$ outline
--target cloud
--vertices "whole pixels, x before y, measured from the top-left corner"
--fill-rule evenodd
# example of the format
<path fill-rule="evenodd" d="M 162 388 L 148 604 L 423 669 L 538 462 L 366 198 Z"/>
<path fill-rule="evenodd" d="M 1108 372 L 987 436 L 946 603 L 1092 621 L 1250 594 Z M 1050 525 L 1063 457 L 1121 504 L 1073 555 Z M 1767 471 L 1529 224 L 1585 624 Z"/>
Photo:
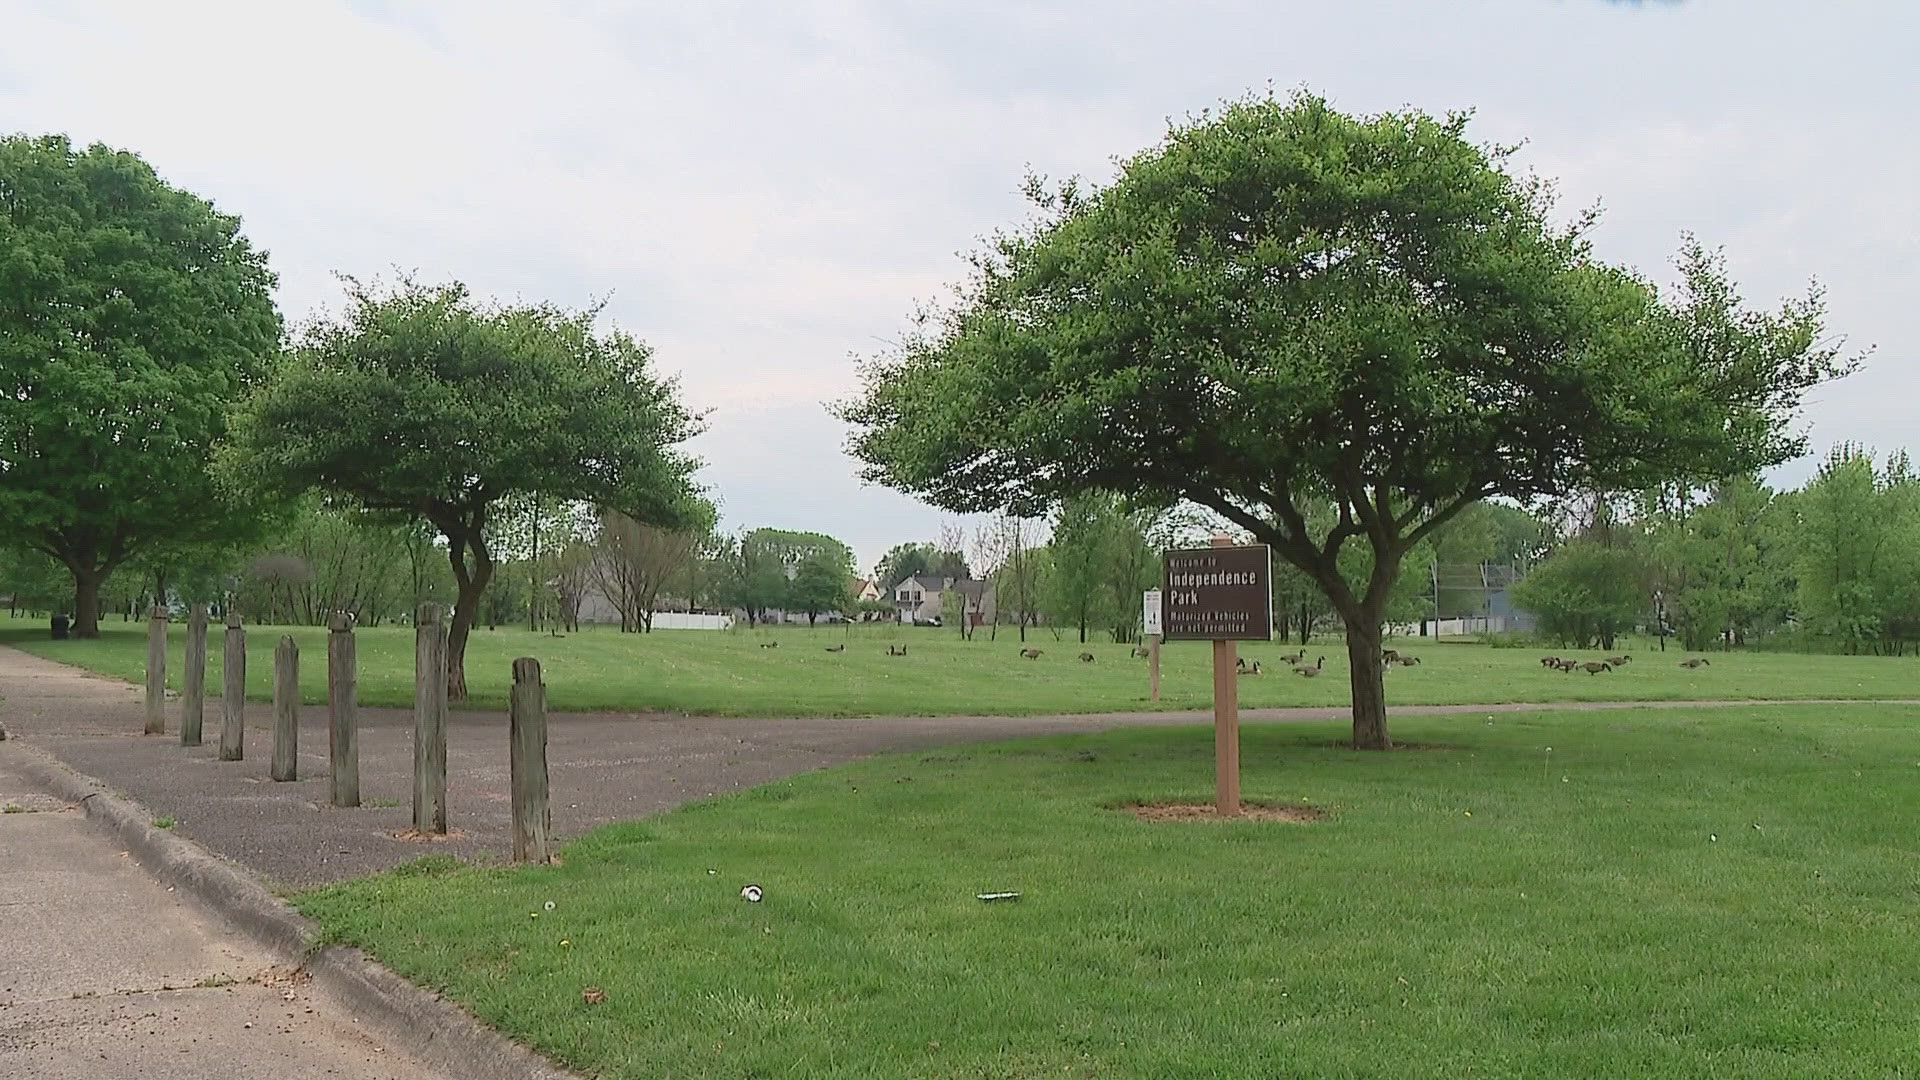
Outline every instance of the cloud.
<path fill-rule="evenodd" d="M 369 276 L 395 267 L 464 280 L 483 293 L 583 305 L 605 299 L 609 318 L 650 341 L 696 405 L 718 410 L 701 447 L 732 522 L 844 531 L 866 560 L 895 541 L 930 538 L 942 515 L 895 494 L 862 489 L 821 404 L 854 387 L 853 360 L 901 334 L 916 303 L 936 298 L 965 272 L 957 253 L 1025 214 L 1018 187 L 1026 171 L 1101 179 L 1178 117 L 1252 90 L 1310 85 L 1346 108 L 1475 108 L 1478 137 L 1526 144 L 1520 161 L 1559 181 L 1570 208 L 1605 200 L 1601 253 L 1661 275 L 1683 229 L 1723 244 L 1753 300 L 1770 303 L 1817 276 L 1829 286 L 1835 330 L 1880 349 L 1868 373 L 1820 392 L 1807 415 L 1816 447 L 1851 438 L 1886 447 L 1911 443 L 1920 227 L 1908 191 L 1920 157 L 1908 132 L 1913 88 L 1898 4 L 1626 5 L 1508 0 L 1465 6 L 1360 0 L 1342 5 L 891 3 L 554 5 L 316 1 L 293 4 L 11 4 L 0 37 L 0 130 L 61 131 L 141 151 L 167 177 L 241 214 L 281 275 L 280 302 L 295 320 L 338 298 L 335 271 Z"/>

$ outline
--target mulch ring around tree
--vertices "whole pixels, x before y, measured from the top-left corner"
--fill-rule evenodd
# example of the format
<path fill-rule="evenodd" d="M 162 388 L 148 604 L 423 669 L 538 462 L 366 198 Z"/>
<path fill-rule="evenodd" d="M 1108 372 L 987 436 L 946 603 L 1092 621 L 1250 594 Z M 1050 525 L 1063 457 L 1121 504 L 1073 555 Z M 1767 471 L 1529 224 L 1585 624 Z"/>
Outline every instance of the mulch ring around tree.
<path fill-rule="evenodd" d="M 1122 804 L 1115 808 L 1124 810 L 1145 821 L 1156 822 L 1272 822 L 1301 824 L 1325 821 L 1329 816 L 1326 811 L 1305 804 L 1270 804 L 1243 802 L 1241 814 L 1233 817 L 1222 817 L 1213 803 L 1162 802 Z"/>

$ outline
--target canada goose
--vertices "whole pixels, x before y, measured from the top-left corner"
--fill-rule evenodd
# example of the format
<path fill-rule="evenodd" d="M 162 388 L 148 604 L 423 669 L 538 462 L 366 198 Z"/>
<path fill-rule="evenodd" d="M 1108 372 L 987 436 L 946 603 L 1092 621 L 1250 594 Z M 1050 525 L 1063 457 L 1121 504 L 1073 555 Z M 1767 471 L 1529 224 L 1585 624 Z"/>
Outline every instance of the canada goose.
<path fill-rule="evenodd" d="M 887 655 L 893 656 L 903 657 L 907 655 L 907 646 L 903 645 L 897 646 L 889 645 L 887 648 Z"/>
<path fill-rule="evenodd" d="M 1403 666 L 1413 666 L 1420 663 L 1420 657 L 1410 656 L 1398 656 L 1395 662 Z"/>
<path fill-rule="evenodd" d="M 1704 658 L 1692 658 L 1679 662 L 1679 666 L 1690 669 L 1696 669 L 1702 666 L 1707 666 L 1710 662 Z"/>
<path fill-rule="evenodd" d="M 1540 662 L 1543 667 L 1550 668 L 1557 668 L 1561 662 L 1561 658 L 1557 656 L 1549 656 L 1541 658 Z"/>
<path fill-rule="evenodd" d="M 1081 662 L 1086 663 L 1094 662 L 1095 658 L 1094 654 L 1090 652 L 1081 652 L 1078 657 Z"/>
<path fill-rule="evenodd" d="M 1249 676 L 1257 676 L 1263 674 L 1263 668 L 1261 662 L 1257 660 L 1249 667 L 1243 667 L 1238 674 Z"/>
<path fill-rule="evenodd" d="M 1281 656 L 1280 659 L 1291 665 L 1298 665 L 1303 662 L 1306 654 L 1303 648 L 1295 653 Z"/>
<path fill-rule="evenodd" d="M 1322 655 L 1313 666 L 1300 666 L 1295 668 L 1295 673 L 1307 677 L 1314 677 L 1321 673 L 1326 656 Z"/>
<path fill-rule="evenodd" d="M 1248 667 L 1248 660 L 1244 657 L 1236 657 L 1236 669 L 1242 672 L 1246 671 Z"/>
<path fill-rule="evenodd" d="M 825 651 L 831 653 L 840 653 L 845 651 L 847 645 L 842 644 L 825 648 Z"/>
<path fill-rule="evenodd" d="M 1038 659 L 1042 654 L 1042 650 L 1033 648 L 1022 648 L 1019 653 L 1020 656 L 1029 660 Z"/>
<path fill-rule="evenodd" d="M 1615 667 L 1623 666 L 1632 660 L 1630 654 L 1625 654 L 1618 656 L 1605 658 L 1607 663 Z"/>
<path fill-rule="evenodd" d="M 1554 667 L 1564 673 L 1575 671 L 1579 666 L 1579 662 L 1569 658 L 1564 658 L 1556 661 Z"/>
<path fill-rule="evenodd" d="M 1612 671 L 1612 664 L 1605 662 L 1593 662 L 1589 661 L 1579 665 L 1591 675 L 1599 673 L 1603 671 Z"/>
<path fill-rule="evenodd" d="M 1131 656 L 1137 658 L 1148 658 L 1152 655 L 1150 649 L 1144 646 L 1137 646 L 1132 651 Z"/>
<path fill-rule="evenodd" d="M 759 645 L 760 648 L 765 649 L 774 649 L 779 647 L 777 640 L 771 642 L 764 642 Z"/>
<path fill-rule="evenodd" d="M 1399 661 L 1400 655 L 1397 650 L 1389 649 L 1383 649 L 1381 655 L 1383 661 L 1390 664 Z"/>

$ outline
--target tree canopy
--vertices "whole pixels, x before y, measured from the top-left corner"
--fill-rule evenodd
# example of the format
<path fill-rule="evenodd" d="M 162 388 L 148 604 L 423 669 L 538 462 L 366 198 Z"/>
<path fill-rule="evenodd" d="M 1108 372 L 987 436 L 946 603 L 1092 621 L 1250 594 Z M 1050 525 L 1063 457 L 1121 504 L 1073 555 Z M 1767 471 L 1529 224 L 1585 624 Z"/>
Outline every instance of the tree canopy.
<path fill-rule="evenodd" d="M 108 573 L 136 558 L 163 560 L 170 547 L 239 539 L 259 518 L 254 508 L 228 497 L 207 469 L 210 451 L 226 430 L 228 406 L 272 364 L 282 334 L 266 258 L 241 235 L 239 219 L 164 181 L 138 156 L 98 145 L 77 151 L 65 137 L 0 137 L 0 518 L 11 535 L 65 566 L 73 578 L 75 632 L 97 637 L 100 587 Z"/>
<path fill-rule="evenodd" d="M 1634 273 L 1599 262 L 1583 239 L 1591 217 L 1556 225 L 1548 185 L 1507 170 L 1507 151 L 1469 142 L 1465 114 L 1437 118 L 1415 111 L 1351 117 L 1306 93 L 1290 99 L 1250 98 L 1173 127 L 1161 142 L 1128 160 L 1106 189 L 1031 184 L 1039 213 L 1032 225 L 1001 234 L 975 257 L 972 279 L 921 335 L 866 367 L 862 394 L 842 408 L 867 477 L 957 511 L 1030 512 L 1098 488 L 1148 502 L 1198 502 L 1267 544 L 1321 587 L 1347 627 L 1357 747 L 1389 747 L 1379 652 L 1380 626 L 1406 554 L 1465 508 L 1494 495 L 1523 503 L 1580 489 L 1637 490 L 1680 476 L 1708 479 L 1777 462 L 1800 448 L 1784 424 L 1806 389 L 1845 366 L 1820 338 L 1822 307 L 1817 291 L 1769 316 L 1743 310 L 1716 257 L 1690 242 L 1680 258 L 1684 284 L 1669 303 Z M 1343 573 L 1340 552 L 1351 539 L 1370 549 L 1363 580 Z M 1320 498 L 1336 510 L 1324 530 L 1311 527 L 1301 509 Z"/>
<path fill-rule="evenodd" d="M 701 425 L 679 400 L 677 383 L 653 372 L 649 347 L 623 332 L 597 333 L 595 311 L 571 312 L 548 305 L 490 305 L 474 299 L 463 285 L 402 281 L 387 289 L 349 281 L 349 307 L 341 317 L 315 324 L 270 379 L 254 391 L 239 410 L 221 460 L 225 471 L 250 490 L 295 492 L 318 489 L 371 510 L 400 511 L 424 519 L 440 531 L 459 590 L 449 633 L 449 695 L 464 698 L 464 646 L 495 564 L 487 543 L 489 516 L 504 498 L 534 494 L 612 509 L 642 523 L 679 528 L 695 516 L 694 460 L 678 449 Z"/>

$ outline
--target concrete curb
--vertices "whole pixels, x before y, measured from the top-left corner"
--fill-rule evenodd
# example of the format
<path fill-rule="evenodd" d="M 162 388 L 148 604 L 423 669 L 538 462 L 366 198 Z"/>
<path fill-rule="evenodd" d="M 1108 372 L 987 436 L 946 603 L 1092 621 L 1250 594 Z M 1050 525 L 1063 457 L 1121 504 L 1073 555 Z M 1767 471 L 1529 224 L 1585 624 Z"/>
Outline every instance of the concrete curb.
<path fill-rule="evenodd" d="M 138 862 L 162 881 L 190 895 L 287 964 L 308 971 L 323 990 L 348 1006 L 369 1032 L 462 1080 L 581 1080 L 580 1074 L 565 1070 L 481 1023 L 459 1006 L 400 977 L 355 948 L 335 945 L 316 949 L 318 928 L 251 874 L 188 839 L 153 826 L 151 812 L 96 779 L 77 772 L 39 748 L 11 738 L 11 749 L 24 773 L 62 799 L 81 807 L 90 821 L 128 849 Z"/>

